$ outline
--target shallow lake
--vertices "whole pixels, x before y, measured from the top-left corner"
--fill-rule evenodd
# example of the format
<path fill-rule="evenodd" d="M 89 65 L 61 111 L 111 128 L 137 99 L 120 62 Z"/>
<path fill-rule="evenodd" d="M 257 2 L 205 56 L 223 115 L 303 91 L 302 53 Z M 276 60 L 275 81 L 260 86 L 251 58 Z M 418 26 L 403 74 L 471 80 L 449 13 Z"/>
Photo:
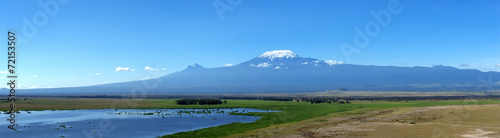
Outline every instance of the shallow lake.
<path fill-rule="evenodd" d="M 7 120 L 10 115 L 2 113 L 0 117 L 1 121 L 0 137 L 146 137 L 148 138 L 176 133 L 177 132 L 190 131 L 198 129 L 216 126 L 237 122 L 247 123 L 256 121 L 259 117 L 253 116 L 229 115 L 232 112 L 240 113 L 257 112 L 273 112 L 271 111 L 243 108 L 235 108 L 231 109 L 102 109 L 80 110 L 56 110 L 34 111 L 20 111 L 16 116 L 16 131 L 8 128 L 10 124 Z"/>

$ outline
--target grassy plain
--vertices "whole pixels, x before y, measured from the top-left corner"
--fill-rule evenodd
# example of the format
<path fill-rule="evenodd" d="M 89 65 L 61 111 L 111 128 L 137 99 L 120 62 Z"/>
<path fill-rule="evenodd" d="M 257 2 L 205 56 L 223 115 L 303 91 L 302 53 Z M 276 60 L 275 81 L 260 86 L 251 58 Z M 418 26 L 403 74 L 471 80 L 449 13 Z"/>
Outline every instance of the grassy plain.
<path fill-rule="evenodd" d="M 313 137 L 320 136 L 323 131 L 315 132 L 323 126 L 334 126 L 355 121 L 359 121 L 370 117 L 387 115 L 388 113 L 399 112 L 403 113 L 403 109 L 410 107 L 442 106 L 447 105 L 473 105 L 500 104 L 500 100 L 482 100 L 478 101 L 470 100 L 445 100 L 399 101 L 351 101 L 353 104 L 320 103 L 322 104 L 312 104 L 307 102 L 285 101 L 240 100 L 227 100 L 227 104 L 215 105 L 179 105 L 175 104 L 175 99 L 117 99 L 95 98 L 28 98 L 25 100 L 17 100 L 16 105 L 18 110 L 57 110 L 62 109 L 66 110 L 77 109 L 129 108 L 146 109 L 203 108 L 254 108 L 266 110 L 275 110 L 281 112 L 261 113 L 248 113 L 239 115 L 261 116 L 258 121 L 250 123 L 234 123 L 192 131 L 184 132 L 163 136 L 164 137 L 269 137 L 277 137 L 281 136 L 288 137 L 290 133 L 302 137 Z M 0 106 L 3 111 L 8 110 L 9 103 L 1 102 Z M 406 122 L 393 124 L 400 124 L 409 125 L 409 120 Z M 361 134 L 371 135 L 368 131 Z M 342 118 L 347 118 L 347 120 L 342 121 Z M 417 124 L 421 125 L 421 119 Z M 349 116 L 358 116 L 353 118 Z M 327 132 L 332 129 L 326 129 Z M 388 127 L 388 131 L 392 128 Z"/>
<path fill-rule="evenodd" d="M 254 132 L 273 134 L 266 137 L 304 137 L 304 133 L 311 137 L 338 137 L 342 138 L 359 137 L 413 137 L 417 138 L 450 137 L 477 138 L 487 138 L 500 137 L 500 116 L 497 115 L 500 113 L 500 104 L 495 105 L 470 105 L 448 106 L 414 107 L 406 107 L 393 109 L 389 109 L 357 115 L 347 115 L 339 113 L 334 113 L 328 116 L 307 120 L 300 123 L 272 127 L 258 130 L 254 130 Z M 248 137 L 248 134 L 233 135 L 232 137 Z M 319 118 L 325 119 L 318 123 Z"/>

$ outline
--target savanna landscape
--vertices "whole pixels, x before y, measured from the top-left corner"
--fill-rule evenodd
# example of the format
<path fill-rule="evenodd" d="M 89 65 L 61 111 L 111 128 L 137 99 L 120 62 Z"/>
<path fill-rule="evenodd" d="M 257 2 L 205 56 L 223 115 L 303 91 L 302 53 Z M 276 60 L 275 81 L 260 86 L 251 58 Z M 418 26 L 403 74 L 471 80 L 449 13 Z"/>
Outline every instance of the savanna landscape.
<path fill-rule="evenodd" d="M 51 138 L 55 137 L 88 138 L 301 138 L 500 138 L 500 9 L 500 1 L 494 0 L 247 0 L 0 0 L 0 29 L 4 34 L 2 38 L 0 80 L 0 138 Z"/>
<path fill-rule="evenodd" d="M 257 116 L 261 118 L 256 121 L 248 123 L 234 123 L 167 135 L 161 137 L 462 137 L 499 137 L 498 110 L 500 106 L 500 101 L 496 95 L 459 98 L 450 95 L 459 93 L 429 93 L 410 99 L 411 92 L 400 92 L 396 95 L 387 95 L 386 99 L 372 99 L 374 93 L 379 94 L 383 92 L 351 92 L 355 94 L 365 93 L 363 98 L 341 95 L 344 91 L 315 92 L 306 97 L 290 96 L 294 94 L 282 94 L 288 97 L 276 95 L 254 94 L 245 95 L 247 100 L 239 100 L 243 97 L 233 97 L 236 95 L 224 95 L 226 103 L 210 105 L 180 105 L 176 102 L 179 98 L 150 97 L 146 98 L 90 98 L 40 97 L 30 97 L 17 101 L 20 111 L 51 110 L 107 109 L 111 108 L 122 109 L 213 109 L 236 108 L 251 108 L 276 111 L 264 113 L 230 113 L 235 115 L 250 116 Z M 199 99 L 199 95 L 189 95 L 194 99 Z M 334 99 L 319 103 L 320 99 Z M 6 102 L 2 102 L 1 107 L 7 107 Z M 329 93 L 338 95 L 325 96 Z M 211 95 L 212 98 L 221 95 Z M 394 97 L 402 97 L 406 99 L 399 99 Z"/>

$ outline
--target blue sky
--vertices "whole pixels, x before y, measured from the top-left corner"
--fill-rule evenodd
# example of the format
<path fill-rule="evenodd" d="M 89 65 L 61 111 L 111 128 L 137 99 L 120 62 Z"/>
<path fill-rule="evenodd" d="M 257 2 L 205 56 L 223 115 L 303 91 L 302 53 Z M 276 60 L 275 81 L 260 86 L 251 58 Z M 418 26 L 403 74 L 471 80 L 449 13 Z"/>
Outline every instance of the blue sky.
<path fill-rule="evenodd" d="M 2 31 L 15 30 L 20 40 L 17 50 L 19 80 L 23 87 L 36 87 L 40 88 L 81 86 L 137 80 L 153 77 L 157 77 L 185 69 L 189 65 L 197 63 L 206 67 L 221 67 L 228 63 L 237 64 L 258 56 L 266 51 L 285 49 L 291 50 L 301 56 L 329 60 L 343 61 L 352 64 L 392 66 L 422 66 L 443 65 L 466 69 L 478 69 L 482 71 L 500 71 L 500 32 L 500 1 L 492 0 L 475 1 L 463 0 L 402 0 L 398 1 L 382 0 L 371 1 L 361 0 L 274 0 L 270 1 L 258 0 L 243 0 L 239 3 L 230 3 L 225 0 L 151 0 L 147 1 L 119 0 L 102 1 L 98 0 L 39 0 L 43 3 L 57 3 L 57 8 L 50 6 L 48 13 L 37 1 L 27 0 L 5 0 L 0 2 L 1 7 L 0 26 Z M 370 41 L 365 47 L 357 48 L 358 52 L 347 57 L 339 45 L 343 42 L 353 45 L 357 34 L 353 28 L 357 27 L 363 29 L 372 22 L 379 23 L 379 32 L 369 37 Z M 371 14 L 371 10 L 377 13 L 390 10 L 389 4 L 401 9 L 399 13 L 390 13 L 391 19 L 386 26 L 382 26 Z M 33 24 L 37 32 L 25 31 L 27 26 L 23 19 Z M 227 10 L 223 14 L 218 14 L 213 2 Z M 116 71 L 117 67 L 128 67 L 134 71 Z M 1 48 L 0 53 L 6 53 L 7 48 Z M 159 70 L 144 70 L 148 66 Z M 7 62 L 3 62 L 1 66 L 6 67 Z"/>

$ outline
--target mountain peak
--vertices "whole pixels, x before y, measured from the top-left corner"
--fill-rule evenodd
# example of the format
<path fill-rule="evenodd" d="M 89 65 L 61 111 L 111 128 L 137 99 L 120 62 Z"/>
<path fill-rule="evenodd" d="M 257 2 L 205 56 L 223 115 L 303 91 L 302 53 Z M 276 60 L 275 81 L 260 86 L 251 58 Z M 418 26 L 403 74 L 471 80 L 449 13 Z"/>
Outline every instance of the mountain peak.
<path fill-rule="evenodd" d="M 265 58 L 269 59 L 280 58 L 292 58 L 299 57 L 298 55 L 289 50 L 275 50 L 273 51 L 268 51 L 259 56 L 258 58 Z"/>
<path fill-rule="evenodd" d="M 195 64 L 188 66 L 187 69 L 193 69 L 200 68 L 204 68 L 204 67 L 196 63 Z"/>

